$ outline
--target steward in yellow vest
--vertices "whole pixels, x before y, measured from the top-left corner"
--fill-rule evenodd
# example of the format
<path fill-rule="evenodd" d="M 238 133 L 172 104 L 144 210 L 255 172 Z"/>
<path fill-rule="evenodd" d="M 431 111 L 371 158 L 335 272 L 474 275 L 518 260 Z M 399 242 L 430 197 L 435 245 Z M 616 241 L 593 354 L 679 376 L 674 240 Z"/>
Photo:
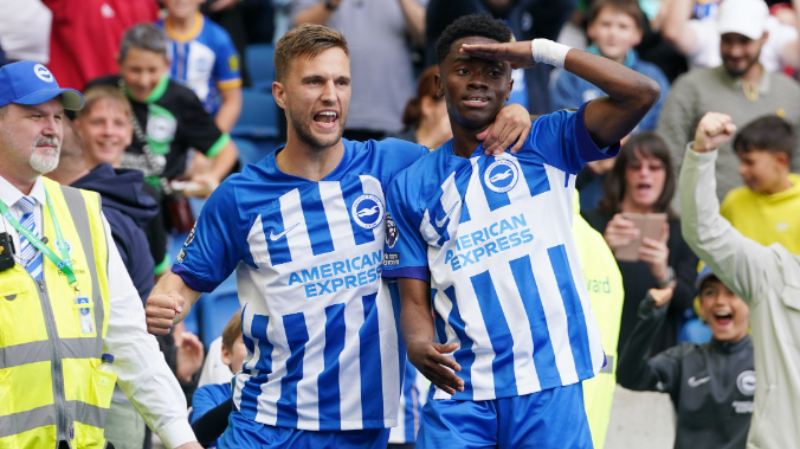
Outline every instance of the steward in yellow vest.
<path fill-rule="evenodd" d="M 146 333 L 143 308 L 110 235 L 101 211 L 101 199 L 96 193 L 65 187 L 41 176 L 57 167 L 63 129 L 64 109 L 81 109 L 84 100 L 78 91 L 59 88 L 52 74 L 42 65 L 28 60 L 0 67 L 0 449 L 46 448 L 71 449 L 105 448 L 104 426 L 114 387 L 119 375 L 120 385 L 147 423 L 162 437 L 168 447 L 199 448 L 186 419 L 186 406 L 179 385 L 159 353 L 155 339 Z"/>
<path fill-rule="evenodd" d="M 608 364 L 593 378 L 583 382 L 585 408 L 595 449 L 602 449 L 604 445 L 616 382 L 617 347 L 624 296 L 622 278 L 613 254 L 607 245 L 602 235 L 596 231 L 581 217 L 577 190 L 574 197 L 574 213 L 573 232 L 584 277 L 586 281 L 593 312 L 599 327 L 602 343 Z"/>
<path fill-rule="evenodd" d="M 74 440 L 78 447 L 104 447 L 103 428 L 117 374 L 98 370 L 108 323 L 109 300 L 107 267 L 108 249 L 100 208 L 99 196 L 95 193 L 61 186 L 42 177 L 52 208 L 43 207 L 43 235 L 49 248 L 58 255 L 57 238 L 54 224 L 58 223 L 64 241 L 68 243 L 69 256 L 81 297 L 89 299 L 79 307 L 73 300 L 77 293 L 54 263 L 43 263 L 43 280 L 36 281 L 19 263 L 0 273 L 0 350 L 3 356 L 0 362 L 0 447 L 55 447 L 57 440 Z"/>

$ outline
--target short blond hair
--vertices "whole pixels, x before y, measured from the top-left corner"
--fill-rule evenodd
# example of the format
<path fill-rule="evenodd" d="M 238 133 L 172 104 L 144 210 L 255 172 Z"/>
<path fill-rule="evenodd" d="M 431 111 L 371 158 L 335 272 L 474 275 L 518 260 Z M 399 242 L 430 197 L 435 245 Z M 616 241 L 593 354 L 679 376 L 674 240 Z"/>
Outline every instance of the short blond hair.
<path fill-rule="evenodd" d="M 130 117 L 134 115 L 129 100 L 118 88 L 105 85 L 90 87 L 83 93 L 85 105 L 81 110 L 76 111 L 76 118 L 80 119 L 89 114 L 98 101 L 103 100 L 108 100 L 114 105 L 119 107 Z"/>
<path fill-rule="evenodd" d="M 305 24 L 292 29 L 279 39 L 274 51 L 274 62 L 277 80 L 283 82 L 288 74 L 292 61 L 301 57 L 313 58 L 325 51 L 332 48 L 341 48 L 349 56 L 349 52 L 346 40 L 342 34 L 330 28 L 320 25 Z"/>

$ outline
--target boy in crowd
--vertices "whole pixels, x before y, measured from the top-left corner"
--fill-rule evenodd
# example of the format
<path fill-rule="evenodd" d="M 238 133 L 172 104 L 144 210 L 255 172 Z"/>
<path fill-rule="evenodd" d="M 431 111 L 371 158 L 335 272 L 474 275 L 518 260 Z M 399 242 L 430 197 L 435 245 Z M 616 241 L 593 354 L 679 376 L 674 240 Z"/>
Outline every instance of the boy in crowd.
<path fill-rule="evenodd" d="M 606 362 L 572 234 L 574 179 L 584 162 L 616 156 L 619 139 L 630 133 L 659 97 L 657 83 L 610 60 L 546 40 L 513 42 L 510 28 L 488 16 L 472 15 L 458 18 L 444 32 L 436 45 L 441 74 L 436 77 L 437 93 L 446 99 L 454 138 L 398 175 L 389 188 L 386 201 L 392 218 L 385 253 L 383 277 L 398 279 L 402 304 L 400 322 L 410 361 L 434 384 L 423 412 L 417 446 L 421 448 L 524 447 L 571 449 L 592 447 L 580 382 L 596 375 Z M 511 68 L 529 67 L 542 61 L 584 77 L 610 95 L 582 105 L 578 111 L 561 111 L 538 118 L 519 152 L 486 156 L 476 136 L 493 121 L 512 91 Z"/>
<path fill-rule="evenodd" d="M 117 88 L 126 95 L 133 111 L 131 118 L 134 132 L 132 142 L 122 156 L 121 167 L 140 170 L 144 173 L 146 181 L 156 189 L 162 207 L 159 213 L 164 214 L 164 188 L 168 180 L 180 176 L 185 171 L 187 154 L 190 148 L 194 148 L 213 160 L 210 172 L 192 178 L 198 183 L 214 188 L 225 178 L 236 163 L 237 151 L 229 135 L 218 128 L 194 93 L 189 89 L 169 79 L 168 41 L 163 31 L 151 24 L 140 24 L 128 29 L 121 40 L 119 55 L 120 74 L 99 78 L 89 83 L 89 87 L 102 85 Z M 166 248 L 164 217 L 160 216 L 148 223 L 146 231 L 151 247 Z M 156 274 L 163 274 L 170 262 L 165 258 L 156 260 Z"/>
<path fill-rule="evenodd" d="M 744 127 L 734 140 L 734 149 L 740 161 L 739 172 L 746 185 L 730 191 L 721 204 L 720 214 L 745 236 L 765 246 L 778 242 L 795 254 L 800 254 L 800 175 L 790 173 L 791 161 L 796 141 L 791 125 L 776 115 L 758 118 Z"/>
<path fill-rule="evenodd" d="M 592 3 L 588 13 L 587 35 L 593 41 L 588 51 L 619 63 L 656 81 L 661 89 L 661 96 L 658 102 L 641 121 L 636 130 L 647 131 L 655 130 L 663 101 L 669 90 L 669 82 L 661 70 L 653 64 L 639 59 L 634 47 L 639 44 L 642 38 L 645 15 L 635 0 L 597 0 Z M 552 89 L 551 94 L 554 110 L 576 108 L 586 102 L 605 95 L 603 91 L 587 80 L 566 71 L 562 71 Z"/>
<path fill-rule="evenodd" d="M 242 106 L 241 79 L 239 57 L 227 31 L 200 13 L 200 6 L 206 0 L 163 0 L 167 13 L 166 19 L 157 21 L 156 25 L 164 29 L 170 40 L 169 52 L 170 68 L 170 78 L 190 88 L 198 96 L 207 112 L 213 117 L 218 128 L 224 132 L 230 132 L 238 119 Z"/>
<path fill-rule="evenodd" d="M 698 276 L 696 284 L 699 291 L 700 314 L 712 330 L 712 342 L 701 345 L 687 342 L 669 349 L 652 357 L 648 357 L 648 351 L 666 316 L 667 305 L 672 295 L 672 289 L 651 289 L 646 298 L 639 306 L 639 321 L 622 351 L 618 367 L 618 381 L 623 387 L 639 391 L 656 391 L 669 393 L 677 412 L 675 449 L 686 449 L 698 447 L 744 449 L 754 405 L 755 379 L 753 345 L 748 333 L 749 309 L 746 303 L 717 278 L 707 265 Z"/>
<path fill-rule="evenodd" d="M 248 351 L 241 332 L 241 311 L 237 311 L 223 330 L 222 336 L 221 359 L 224 364 L 230 368 L 231 372 L 236 373 L 242 370 L 243 362 Z M 231 381 L 225 383 L 204 385 L 195 391 L 192 402 L 193 409 L 190 418 L 191 423 L 194 424 L 209 411 L 231 399 L 232 393 Z M 218 447 L 216 441 L 205 447 L 214 448 Z"/>

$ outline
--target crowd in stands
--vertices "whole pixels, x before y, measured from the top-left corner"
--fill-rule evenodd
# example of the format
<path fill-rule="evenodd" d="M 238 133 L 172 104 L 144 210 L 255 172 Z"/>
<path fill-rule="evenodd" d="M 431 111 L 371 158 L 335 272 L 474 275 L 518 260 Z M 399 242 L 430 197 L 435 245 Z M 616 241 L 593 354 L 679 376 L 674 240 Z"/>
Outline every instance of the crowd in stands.
<path fill-rule="evenodd" d="M 31 59 L 48 67 L 61 86 L 82 91 L 87 105 L 66 121 L 59 167 L 47 176 L 61 184 L 99 192 L 112 235 L 144 305 L 159 275 L 183 256 L 172 243 L 194 238 L 192 226 L 205 198 L 254 151 L 259 158 L 280 147 L 283 131 L 266 136 L 258 127 L 242 131 L 241 123 L 262 120 L 242 112 L 255 104 L 275 110 L 267 87 L 254 84 L 266 74 L 249 71 L 245 54 L 260 45 L 270 45 L 292 27 L 312 22 L 341 31 L 349 42 L 353 90 L 344 137 L 351 140 L 399 138 L 435 149 L 453 137 L 441 88 L 435 47 L 445 27 L 458 17 L 479 12 L 506 21 L 518 41 L 546 38 L 608 58 L 658 82 L 662 97 L 624 142 L 618 158 L 587 164 L 577 177 L 576 219 L 588 237 L 577 242 L 590 248 L 583 269 L 616 381 L 626 389 L 668 392 L 677 412 L 676 447 L 744 447 L 753 407 L 756 379 L 753 344 L 748 332 L 766 332 L 767 322 L 750 320 L 750 308 L 774 293 L 742 284 L 743 273 L 725 271 L 738 263 L 709 262 L 714 251 L 682 233 L 685 201 L 678 196 L 681 169 L 707 112 L 726 114 L 737 130 L 719 149 L 715 164 L 716 200 L 721 202 L 720 213 L 739 233 L 765 246 L 778 243 L 794 254 L 800 254 L 800 157 L 796 157 L 800 124 L 800 0 L 311 0 L 0 0 L 0 64 Z M 159 339 L 160 347 L 193 408 L 192 423 L 230 399 L 230 374 L 240 370 L 246 353 L 238 312 L 220 334 L 200 339 L 196 322 Z M 543 64 L 515 70 L 509 103 L 524 106 L 533 118 L 561 109 L 570 109 L 607 94 L 600 88 L 568 72 Z M 124 395 L 115 395 L 105 436 L 118 448 L 149 448 L 152 439 Z M 263 117 L 263 129 L 285 129 L 284 117 Z M 391 444 L 413 445 L 413 430 L 392 437 Z M 587 266 L 604 259 L 617 261 L 610 273 Z M 601 426 L 591 422 L 593 432 L 606 432 L 609 401 Z M 425 382 L 412 382 L 416 397 Z M 231 316 L 214 317 L 225 324 Z"/>

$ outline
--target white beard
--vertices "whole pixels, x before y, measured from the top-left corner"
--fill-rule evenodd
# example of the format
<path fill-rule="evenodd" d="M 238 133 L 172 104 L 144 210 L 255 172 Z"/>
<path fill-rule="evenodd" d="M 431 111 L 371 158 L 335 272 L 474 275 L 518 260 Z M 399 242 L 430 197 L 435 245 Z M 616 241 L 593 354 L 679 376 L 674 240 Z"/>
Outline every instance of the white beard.
<path fill-rule="evenodd" d="M 59 160 L 59 151 L 51 152 L 49 151 L 45 153 L 39 152 L 35 148 L 30 158 L 30 165 L 37 173 L 44 174 L 51 172 L 57 168 Z"/>

